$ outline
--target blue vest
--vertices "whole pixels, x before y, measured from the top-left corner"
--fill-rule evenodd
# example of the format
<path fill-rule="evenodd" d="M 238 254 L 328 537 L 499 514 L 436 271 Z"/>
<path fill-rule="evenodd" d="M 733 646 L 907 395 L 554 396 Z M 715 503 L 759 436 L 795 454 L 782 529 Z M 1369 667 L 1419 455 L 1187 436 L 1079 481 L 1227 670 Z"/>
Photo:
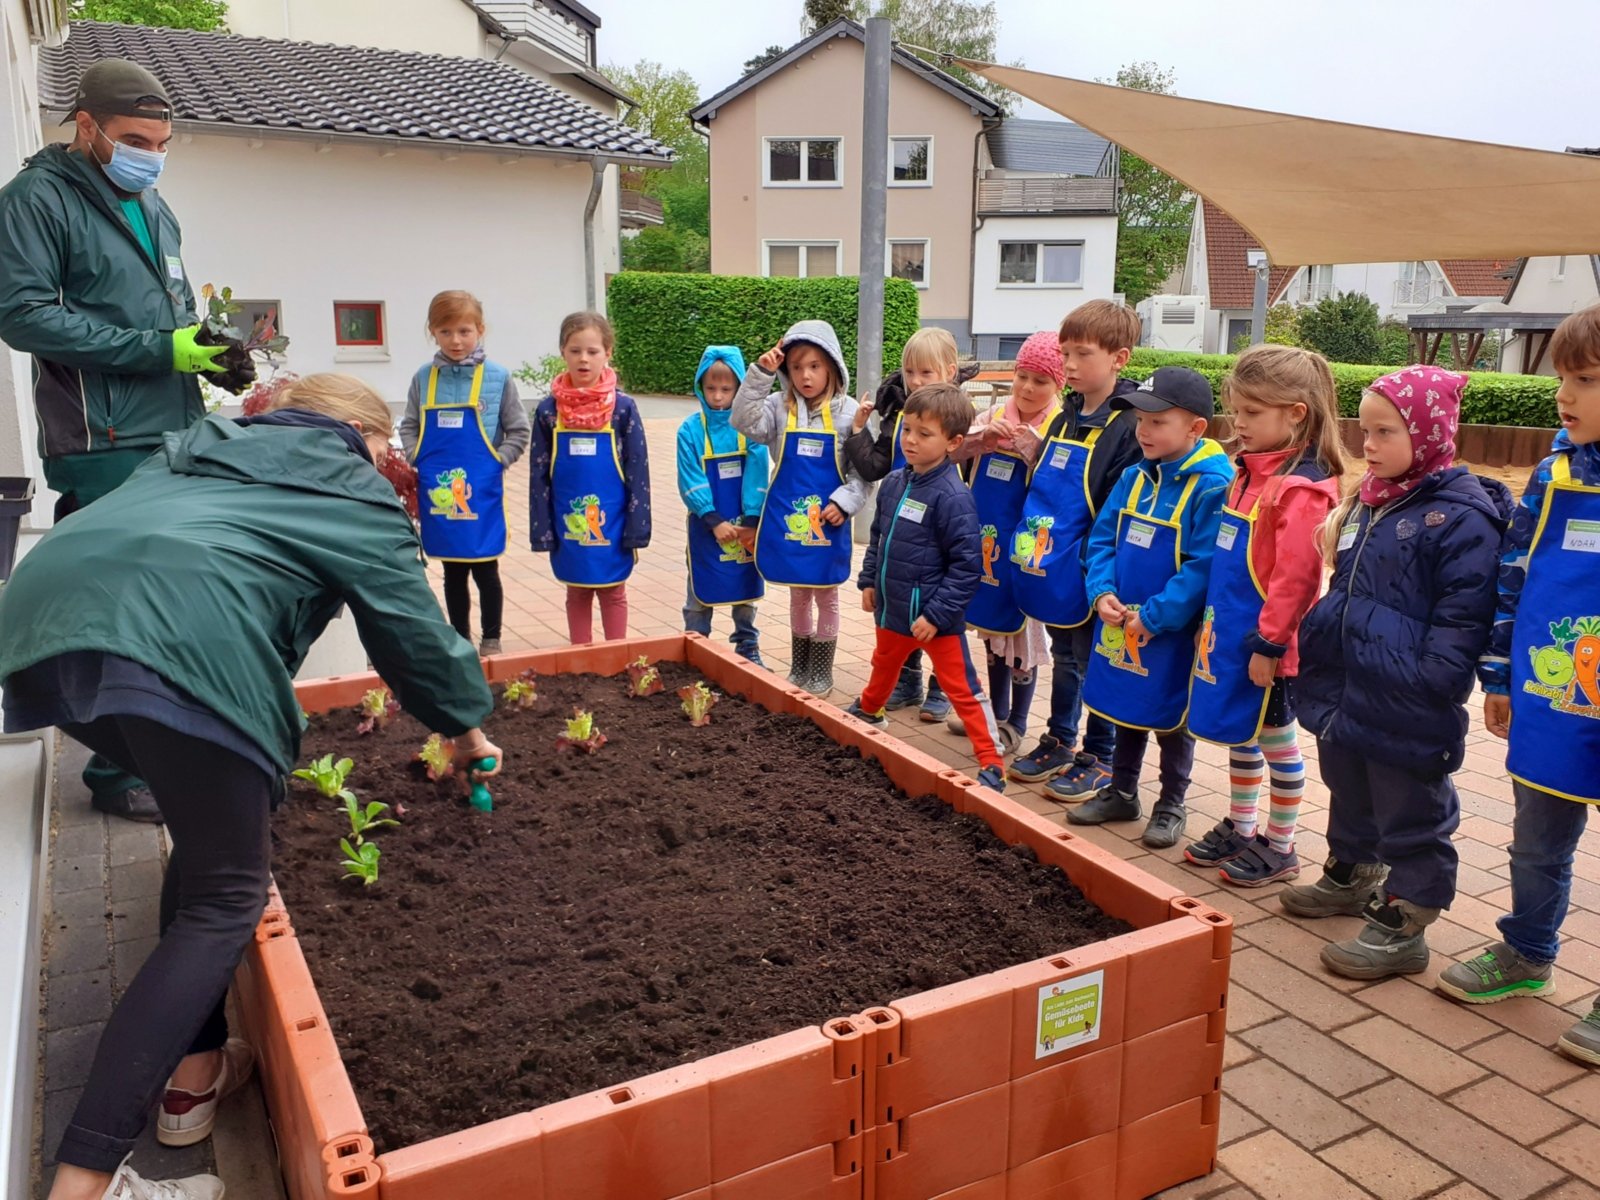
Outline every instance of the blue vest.
<path fill-rule="evenodd" d="M 492 445 L 499 437 L 499 416 L 502 399 L 512 376 L 506 367 L 486 359 L 482 364 L 483 373 L 478 402 L 483 429 Z M 442 407 L 468 404 L 476 365 L 455 364 L 448 366 L 439 366 L 435 404 Z M 431 364 L 420 369 L 415 376 L 420 396 L 427 400 L 430 377 L 435 367 Z"/>

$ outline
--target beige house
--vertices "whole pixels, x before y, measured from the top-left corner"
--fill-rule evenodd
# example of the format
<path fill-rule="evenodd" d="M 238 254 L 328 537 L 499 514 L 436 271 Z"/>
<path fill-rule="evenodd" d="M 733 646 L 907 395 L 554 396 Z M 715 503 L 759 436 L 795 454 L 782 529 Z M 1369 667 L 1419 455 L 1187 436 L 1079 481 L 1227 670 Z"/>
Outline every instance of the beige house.
<path fill-rule="evenodd" d="M 864 50 L 862 26 L 841 19 L 698 106 L 690 115 L 709 135 L 711 169 L 711 270 L 716 274 L 794 276 L 854 275 L 859 273 Z M 922 323 L 950 329 L 962 346 L 971 345 L 974 191 L 982 138 L 999 116 L 996 104 L 896 46 L 890 87 L 890 150 L 882 168 L 889 177 L 887 271 L 920 287 Z"/>

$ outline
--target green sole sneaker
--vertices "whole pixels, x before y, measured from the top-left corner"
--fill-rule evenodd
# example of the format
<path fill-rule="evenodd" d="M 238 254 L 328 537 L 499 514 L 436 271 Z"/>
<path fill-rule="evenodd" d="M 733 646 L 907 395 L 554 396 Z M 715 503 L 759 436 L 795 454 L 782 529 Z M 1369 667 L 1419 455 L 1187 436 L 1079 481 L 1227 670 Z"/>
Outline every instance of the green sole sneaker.
<path fill-rule="evenodd" d="M 1455 999 L 1468 1003 L 1489 1004 L 1516 997 L 1541 995 L 1554 990 L 1554 979 L 1538 980 L 1525 980 L 1505 985 L 1491 990 L 1475 992 L 1450 984 L 1442 974 L 1437 982 L 1438 990 Z"/>
<path fill-rule="evenodd" d="M 1543 995 L 1555 989 L 1551 965 L 1538 965 L 1524 958 L 1503 941 L 1475 958 L 1446 968 L 1436 979 L 1436 988 L 1447 996 L 1469 1004 L 1487 1004 L 1518 997 Z"/>

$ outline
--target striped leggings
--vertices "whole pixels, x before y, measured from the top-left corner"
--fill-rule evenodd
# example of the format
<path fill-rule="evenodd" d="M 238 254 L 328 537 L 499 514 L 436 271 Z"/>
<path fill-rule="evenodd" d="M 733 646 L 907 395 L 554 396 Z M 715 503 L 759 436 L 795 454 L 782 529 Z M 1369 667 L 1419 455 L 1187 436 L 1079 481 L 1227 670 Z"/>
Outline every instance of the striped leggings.
<path fill-rule="evenodd" d="M 1259 822 L 1259 798 L 1264 776 L 1270 775 L 1269 788 L 1270 806 L 1264 834 L 1268 842 L 1281 853 L 1288 853 L 1292 848 L 1305 781 L 1305 769 L 1298 739 L 1298 723 L 1292 720 L 1286 726 L 1263 726 L 1257 744 L 1232 748 L 1230 752 L 1230 817 L 1241 837 L 1250 838 L 1256 834 Z"/>

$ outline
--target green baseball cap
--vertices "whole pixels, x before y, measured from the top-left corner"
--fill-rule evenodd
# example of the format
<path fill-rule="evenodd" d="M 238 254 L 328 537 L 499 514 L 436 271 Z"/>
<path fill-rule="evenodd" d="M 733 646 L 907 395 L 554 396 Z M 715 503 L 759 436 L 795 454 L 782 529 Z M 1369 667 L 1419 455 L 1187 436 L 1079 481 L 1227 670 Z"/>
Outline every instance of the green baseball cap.
<path fill-rule="evenodd" d="M 170 100 L 162 83 L 146 68 L 126 59 L 113 58 L 96 61 L 82 73 L 71 113 L 82 111 L 109 116 L 123 116 L 170 121 L 173 114 Z"/>

